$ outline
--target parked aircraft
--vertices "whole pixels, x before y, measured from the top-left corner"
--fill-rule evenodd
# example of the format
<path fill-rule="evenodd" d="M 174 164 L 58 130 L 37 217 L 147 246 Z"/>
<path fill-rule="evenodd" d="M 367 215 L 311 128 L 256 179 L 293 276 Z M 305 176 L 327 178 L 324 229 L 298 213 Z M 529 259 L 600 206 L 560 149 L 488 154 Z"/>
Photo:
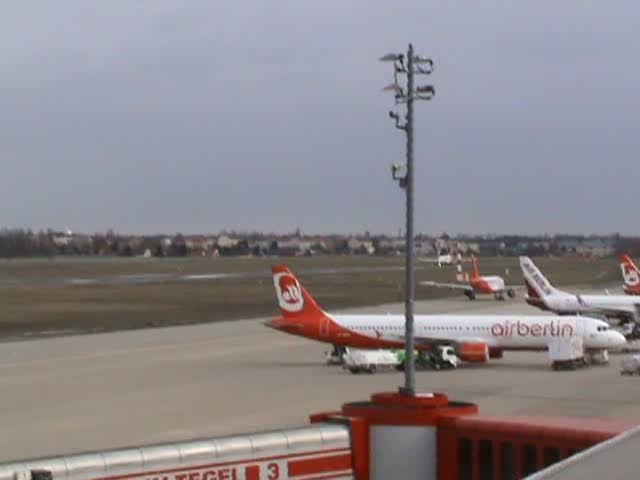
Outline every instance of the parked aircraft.
<path fill-rule="evenodd" d="M 422 285 L 443 288 L 459 289 L 464 291 L 464 294 L 471 300 L 475 300 L 477 294 L 486 294 L 493 295 L 496 300 L 505 300 L 505 294 L 512 298 L 515 296 L 515 289 L 522 287 L 517 286 L 505 286 L 505 280 L 501 277 L 496 275 L 492 276 L 481 275 L 479 270 L 477 258 L 472 254 L 472 271 L 471 276 L 462 270 L 462 266 L 459 260 L 457 267 L 456 283 L 446 283 L 431 281 L 423 281 L 419 283 Z"/>
<path fill-rule="evenodd" d="M 585 350 L 589 352 L 600 352 L 623 345 L 626 341 L 623 335 L 612 329 L 605 321 L 583 316 L 574 316 L 478 315 L 414 315 L 415 346 L 418 351 L 432 351 L 436 345 L 451 345 L 461 360 L 471 362 L 486 362 L 490 358 L 501 358 L 505 350 L 547 350 L 551 342 L 563 338 L 582 337 Z M 286 266 L 273 266 L 272 271 L 281 317 L 266 321 L 264 325 L 279 331 L 340 347 L 371 349 L 403 348 L 405 339 L 405 315 L 342 315 L 330 314 L 323 311 Z"/>
<path fill-rule="evenodd" d="M 620 256 L 620 263 L 624 284 L 624 292 L 629 295 L 640 295 L 640 270 L 629 256 L 625 254 Z"/>
<path fill-rule="evenodd" d="M 541 309 L 560 314 L 598 314 L 619 319 L 621 323 L 638 322 L 640 315 L 640 297 L 625 295 L 606 295 L 576 294 L 563 291 L 553 287 L 547 279 L 530 258 L 526 257 L 520 257 L 520 264 L 527 290 L 526 302 Z"/>
<path fill-rule="evenodd" d="M 436 263 L 439 266 L 445 265 L 449 265 L 453 263 L 453 259 L 452 254 L 449 253 L 445 254 L 440 254 L 437 256 Z"/>

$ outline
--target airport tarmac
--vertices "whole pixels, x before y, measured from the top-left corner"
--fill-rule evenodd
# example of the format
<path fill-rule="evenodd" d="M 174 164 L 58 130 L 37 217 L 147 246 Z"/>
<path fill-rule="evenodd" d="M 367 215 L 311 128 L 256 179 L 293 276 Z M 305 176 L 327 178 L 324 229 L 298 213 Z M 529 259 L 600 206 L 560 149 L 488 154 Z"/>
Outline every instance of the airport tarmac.
<path fill-rule="evenodd" d="M 366 399 L 374 392 L 395 390 L 405 381 L 402 372 L 383 372 L 373 375 L 353 375 L 339 368 L 324 365 L 324 353 L 330 347 L 264 328 L 258 319 L 223 323 L 13 342 L 0 345 L 0 425 L 0 461 L 188 439 L 199 437 L 305 425 L 310 413 L 338 409 L 343 402 Z M 504 358 L 484 365 L 466 365 L 455 371 L 416 372 L 419 392 L 445 392 L 453 399 L 477 402 L 482 413 L 590 416 L 640 420 L 640 378 L 619 375 L 619 365 L 624 355 L 610 355 L 611 365 L 573 371 L 552 372 L 545 353 L 506 353 Z M 517 299 L 498 303 L 488 298 L 471 302 L 464 297 L 416 303 L 416 313 L 464 312 L 468 313 L 545 314 Z M 378 312 L 403 313 L 402 304 L 351 310 L 355 313 Z"/>

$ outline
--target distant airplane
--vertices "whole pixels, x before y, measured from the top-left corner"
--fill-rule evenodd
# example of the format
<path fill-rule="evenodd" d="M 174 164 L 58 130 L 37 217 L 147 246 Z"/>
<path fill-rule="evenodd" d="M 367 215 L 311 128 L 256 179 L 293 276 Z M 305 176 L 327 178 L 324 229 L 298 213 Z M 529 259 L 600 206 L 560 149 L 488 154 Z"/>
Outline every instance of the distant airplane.
<path fill-rule="evenodd" d="M 503 278 L 499 276 L 484 276 L 480 274 L 478 262 L 474 254 L 472 257 L 472 273 L 470 279 L 468 273 L 463 272 L 459 256 L 456 279 L 458 283 L 443 283 L 432 281 L 423 281 L 419 283 L 422 285 L 443 288 L 448 288 L 464 290 L 465 295 L 471 300 L 475 300 L 477 294 L 488 294 L 493 295 L 496 300 L 505 300 L 505 293 L 512 299 L 515 295 L 515 289 L 523 288 L 520 286 L 506 286 Z"/>
<path fill-rule="evenodd" d="M 436 262 L 439 266 L 447 264 L 451 264 L 453 263 L 453 259 L 452 255 L 448 253 L 449 254 L 439 254 L 436 260 Z"/>
<path fill-rule="evenodd" d="M 490 358 L 501 358 L 504 351 L 515 350 L 548 351 L 551 344 L 560 339 L 582 338 L 585 350 L 589 352 L 601 352 L 624 345 L 626 341 L 623 335 L 613 329 L 604 321 L 584 316 L 567 316 L 559 317 L 548 315 L 533 316 L 521 315 L 414 315 L 415 346 L 418 351 L 433 351 L 436 345 L 452 345 L 456 354 L 461 360 L 469 362 L 486 362 Z M 273 280 L 282 317 L 263 322 L 266 326 L 282 332 L 333 345 L 334 348 L 345 347 L 364 349 L 395 349 L 405 347 L 405 315 L 383 315 L 361 314 L 334 315 L 323 311 L 286 266 L 278 265 L 272 268 Z"/>
<path fill-rule="evenodd" d="M 560 314 L 599 314 L 608 317 L 620 319 L 621 323 L 633 322 L 637 323 L 640 317 L 640 297 L 625 295 L 597 295 L 575 294 L 562 291 L 552 286 L 548 280 L 529 257 L 520 257 L 520 264 L 527 289 L 527 295 L 525 299 L 527 303 L 538 308 Z"/>
<path fill-rule="evenodd" d="M 620 257 L 620 263 L 624 284 L 624 292 L 629 295 L 640 295 L 640 270 L 629 256 L 623 253 Z"/>

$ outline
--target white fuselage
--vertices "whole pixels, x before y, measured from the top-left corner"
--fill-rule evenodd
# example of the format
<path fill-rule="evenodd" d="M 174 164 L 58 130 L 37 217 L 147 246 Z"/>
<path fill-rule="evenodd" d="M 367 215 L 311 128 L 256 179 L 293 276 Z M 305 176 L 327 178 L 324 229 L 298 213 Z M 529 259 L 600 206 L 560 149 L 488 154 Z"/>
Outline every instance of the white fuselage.
<path fill-rule="evenodd" d="M 543 301 L 550 310 L 559 313 L 590 313 L 601 312 L 605 313 L 618 311 L 622 313 L 635 314 L 638 305 L 640 305 L 640 298 L 626 295 L 574 295 L 563 292 L 558 292 L 544 297 Z"/>
<path fill-rule="evenodd" d="M 482 276 L 481 279 L 489 285 L 493 291 L 503 291 L 505 288 L 505 282 L 503 278 L 499 276 Z"/>
<path fill-rule="evenodd" d="M 588 349 L 604 349 L 618 347 L 627 342 L 622 334 L 614 330 L 604 321 L 587 317 L 573 316 L 556 317 L 547 315 L 535 316 L 498 315 L 492 316 L 457 315 L 415 315 L 414 320 L 414 332 L 416 339 L 421 338 L 457 342 L 482 342 L 493 348 L 508 349 L 546 349 L 554 339 L 576 336 L 583 338 L 584 347 Z M 343 328 L 374 339 L 392 341 L 405 335 L 405 318 L 401 315 L 331 315 L 330 318 Z"/>

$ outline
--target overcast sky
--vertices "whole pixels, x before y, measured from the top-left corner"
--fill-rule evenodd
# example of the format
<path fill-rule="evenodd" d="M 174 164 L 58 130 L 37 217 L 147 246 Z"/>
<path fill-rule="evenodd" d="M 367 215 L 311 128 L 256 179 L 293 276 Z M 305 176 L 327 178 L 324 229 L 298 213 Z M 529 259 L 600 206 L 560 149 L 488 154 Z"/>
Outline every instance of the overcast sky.
<path fill-rule="evenodd" d="M 416 104 L 416 229 L 426 232 L 585 233 L 640 233 L 639 197 L 640 161 L 640 68 L 637 47 L 640 43 L 640 5 L 633 1 L 528 1 L 438 2 L 424 1 L 179 0 L 41 1 L 14 0 L 4 3 L 0 20 L 0 225 L 12 227 L 66 227 L 80 231 L 103 231 L 110 226 L 122 232 L 216 232 L 223 228 L 318 232 L 397 232 L 404 224 L 404 196 L 390 177 L 390 163 L 404 160 L 404 138 L 388 117 L 393 95 L 380 91 L 392 79 L 390 66 L 377 61 L 387 51 L 405 50 L 409 41 L 436 62 L 434 75 L 422 79 L 437 86 L 434 101 Z"/>

